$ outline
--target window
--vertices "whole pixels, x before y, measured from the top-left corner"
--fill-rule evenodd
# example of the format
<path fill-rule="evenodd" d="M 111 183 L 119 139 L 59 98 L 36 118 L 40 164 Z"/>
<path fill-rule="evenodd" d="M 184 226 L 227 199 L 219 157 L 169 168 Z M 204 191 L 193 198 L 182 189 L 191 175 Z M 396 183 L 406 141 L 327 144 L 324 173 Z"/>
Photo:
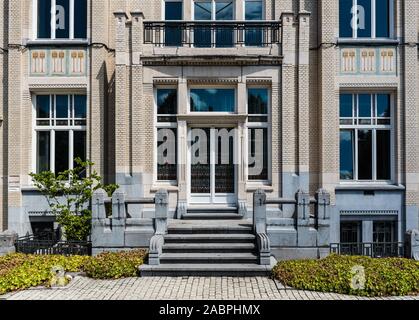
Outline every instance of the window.
<path fill-rule="evenodd" d="M 87 38 L 87 0 L 35 0 L 37 3 L 37 15 L 35 19 L 37 27 L 37 32 L 36 34 L 38 39 L 83 39 Z"/>
<path fill-rule="evenodd" d="M 269 157 L 269 136 L 268 127 L 269 94 L 269 90 L 265 88 L 248 88 L 248 112 L 249 116 L 248 131 L 248 180 L 265 181 L 269 179 L 268 173 Z"/>
<path fill-rule="evenodd" d="M 263 20 L 263 2 L 259 0 L 245 0 L 245 21 L 257 21 Z M 246 28 L 245 37 L 245 46 L 262 46 L 263 29 L 255 27 L 256 28 Z"/>
<path fill-rule="evenodd" d="M 391 158 L 392 142 L 392 99 L 390 94 L 340 94 L 340 176 L 341 180 L 373 181 L 389 181 L 392 177 L 391 170 L 392 156 Z"/>
<path fill-rule="evenodd" d="M 390 243 L 395 242 L 397 241 L 396 230 L 396 223 L 393 221 L 374 221 L 373 226 L 373 242 L 376 243 Z"/>
<path fill-rule="evenodd" d="M 358 243 L 362 242 L 362 238 L 361 240 L 362 234 L 362 223 L 361 221 L 358 221 L 354 222 L 342 222 L 340 228 L 340 242 L 343 243 Z"/>
<path fill-rule="evenodd" d="M 156 90 L 157 118 L 157 181 L 177 181 L 177 98 L 177 90 L 174 88 L 160 88 Z"/>
<path fill-rule="evenodd" d="M 198 0 L 194 2 L 194 20 L 199 21 L 229 21 L 234 19 L 234 1 L 228 0 L 208 0 L 198 1 Z M 194 47 L 233 47 L 234 39 L 234 29 L 229 26 L 217 26 L 213 28 L 209 26 L 206 25 L 202 26 L 198 26 L 194 28 Z"/>
<path fill-rule="evenodd" d="M 74 168 L 74 159 L 78 157 L 86 161 L 86 104 L 87 100 L 85 95 L 38 95 L 35 99 L 36 118 L 35 122 L 36 156 L 36 172 L 40 173 L 46 171 L 58 173 Z"/>
<path fill-rule="evenodd" d="M 340 38 L 388 38 L 392 37 L 393 20 L 392 16 L 393 8 L 393 0 L 339 0 Z M 354 24 L 356 27 L 352 27 Z"/>
<path fill-rule="evenodd" d="M 180 1 L 165 1 L 165 21 L 177 21 L 182 20 L 183 16 L 183 3 Z M 176 25 L 172 25 L 174 26 L 169 26 L 165 28 L 165 46 L 173 46 L 177 47 L 182 45 L 182 30 Z"/>
<path fill-rule="evenodd" d="M 191 112 L 225 112 L 234 113 L 236 109 L 236 94 L 234 89 L 226 89 L 209 88 L 205 89 L 190 89 L 190 107 Z"/>

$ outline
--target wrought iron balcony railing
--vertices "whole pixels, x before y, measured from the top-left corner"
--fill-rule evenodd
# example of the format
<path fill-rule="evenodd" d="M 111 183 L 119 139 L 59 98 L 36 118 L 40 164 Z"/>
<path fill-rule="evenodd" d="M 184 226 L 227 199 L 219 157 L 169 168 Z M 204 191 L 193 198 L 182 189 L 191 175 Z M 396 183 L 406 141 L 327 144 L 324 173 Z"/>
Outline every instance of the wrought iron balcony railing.
<path fill-rule="evenodd" d="M 376 258 L 379 257 L 403 257 L 405 253 L 405 244 L 397 242 L 388 242 L 384 243 L 377 242 L 373 243 L 332 243 L 330 246 L 330 252 L 332 253 L 344 255 L 351 255 L 368 256 Z"/>
<path fill-rule="evenodd" d="M 238 46 L 265 47 L 281 43 L 281 23 L 277 21 L 146 21 L 144 24 L 144 43 L 157 46 L 176 47 L 186 46 L 198 48 L 228 48 Z"/>

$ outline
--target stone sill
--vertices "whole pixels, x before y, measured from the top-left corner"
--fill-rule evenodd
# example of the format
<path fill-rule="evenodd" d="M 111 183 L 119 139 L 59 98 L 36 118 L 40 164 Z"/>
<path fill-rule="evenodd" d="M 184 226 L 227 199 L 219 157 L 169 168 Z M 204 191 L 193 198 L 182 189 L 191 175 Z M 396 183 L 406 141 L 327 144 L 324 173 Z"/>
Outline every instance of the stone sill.
<path fill-rule="evenodd" d="M 343 184 L 338 186 L 334 189 L 337 191 L 362 191 L 367 190 L 380 191 L 395 191 L 399 190 L 401 191 L 405 190 L 405 186 L 402 185 L 386 184 L 381 185 L 377 184 L 351 184 L 343 185 Z"/>
<path fill-rule="evenodd" d="M 367 46 L 392 45 L 396 46 L 401 42 L 397 39 L 386 38 L 382 39 L 361 38 L 338 38 L 337 40 L 337 44 L 340 45 L 347 45 L 358 46 L 358 45 Z"/>
<path fill-rule="evenodd" d="M 38 40 L 26 40 L 25 43 L 27 47 L 32 46 L 30 47 L 41 46 L 68 46 L 72 47 L 77 46 L 88 46 L 91 40 L 87 39 L 73 39 L 75 40 L 67 39 L 40 39 Z"/>

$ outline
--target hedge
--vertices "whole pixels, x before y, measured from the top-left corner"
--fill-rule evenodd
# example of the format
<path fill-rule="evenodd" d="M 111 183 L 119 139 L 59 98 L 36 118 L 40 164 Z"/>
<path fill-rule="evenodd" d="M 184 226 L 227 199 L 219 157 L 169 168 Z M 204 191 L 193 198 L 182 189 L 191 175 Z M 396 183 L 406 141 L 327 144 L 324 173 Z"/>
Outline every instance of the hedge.
<path fill-rule="evenodd" d="M 301 260 L 281 261 L 274 268 L 272 272 L 274 278 L 286 285 L 297 289 L 322 292 L 329 292 L 362 296 L 388 296 L 419 295 L 419 262 L 412 260 L 400 258 L 374 258 L 359 256 L 346 256 L 332 255 L 326 258 L 318 260 Z M 354 277 L 357 277 L 356 270 L 363 269 L 358 267 L 363 267 L 365 280 L 361 286 L 353 285 Z"/>
<path fill-rule="evenodd" d="M 63 267 L 66 272 L 85 272 L 89 277 L 104 279 L 115 279 L 123 277 L 129 277 L 138 275 L 138 268 L 144 261 L 146 254 L 146 250 L 137 250 L 137 251 L 113 253 L 104 253 L 95 257 L 79 256 L 70 256 L 68 257 L 56 255 L 43 256 L 39 255 L 10 254 L 0 258 L 0 295 L 8 292 L 25 289 L 41 285 L 48 285 L 52 277 L 51 271 L 53 267 L 59 266 Z"/>

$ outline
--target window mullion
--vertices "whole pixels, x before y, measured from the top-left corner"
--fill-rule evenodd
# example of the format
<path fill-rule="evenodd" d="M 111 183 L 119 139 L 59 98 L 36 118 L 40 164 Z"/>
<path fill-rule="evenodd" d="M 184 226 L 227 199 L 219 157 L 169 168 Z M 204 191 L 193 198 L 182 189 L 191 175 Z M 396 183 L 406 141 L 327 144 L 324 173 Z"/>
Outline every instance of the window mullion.
<path fill-rule="evenodd" d="M 55 130 L 53 129 L 51 130 L 50 131 L 50 141 L 51 139 L 50 146 L 51 151 L 50 158 L 50 166 L 51 172 L 55 173 Z"/>
<path fill-rule="evenodd" d="M 358 17 L 359 19 L 358 12 L 358 4 L 357 0 L 353 0 L 353 4 L 352 11 L 353 11 L 352 16 L 352 24 L 353 34 L 353 38 L 357 38 L 358 36 Z M 355 14 L 356 16 L 357 19 L 355 19 Z"/>
<path fill-rule="evenodd" d="M 377 144 L 376 135 L 377 129 L 373 129 L 372 132 L 372 171 L 373 169 L 372 175 L 373 181 L 377 181 Z"/>
<path fill-rule="evenodd" d="M 69 150 L 68 154 L 69 158 L 69 168 L 70 170 L 74 169 L 74 130 L 69 130 Z"/>
<path fill-rule="evenodd" d="M 56 0 L 51 0 L 51 35 L 51 39 L 56 39 Z"/>
<path fill-rule="evenodd" d="M 376 38 L 376 0 L 371 0 L 371 38 Z"/>
<path fill-rule="evenodd" d="M 74 8 L 74 0 L 70 0 L 69 7 L 70 5 L 70 12 L 69 17 L 70 21 L 69 22 L 69 29 L 70 27 L 69 33 L 69 37 L 72 41 L 74 38 L 74 24 L 75 20 L 74 13 L 75 15 Z"/>

